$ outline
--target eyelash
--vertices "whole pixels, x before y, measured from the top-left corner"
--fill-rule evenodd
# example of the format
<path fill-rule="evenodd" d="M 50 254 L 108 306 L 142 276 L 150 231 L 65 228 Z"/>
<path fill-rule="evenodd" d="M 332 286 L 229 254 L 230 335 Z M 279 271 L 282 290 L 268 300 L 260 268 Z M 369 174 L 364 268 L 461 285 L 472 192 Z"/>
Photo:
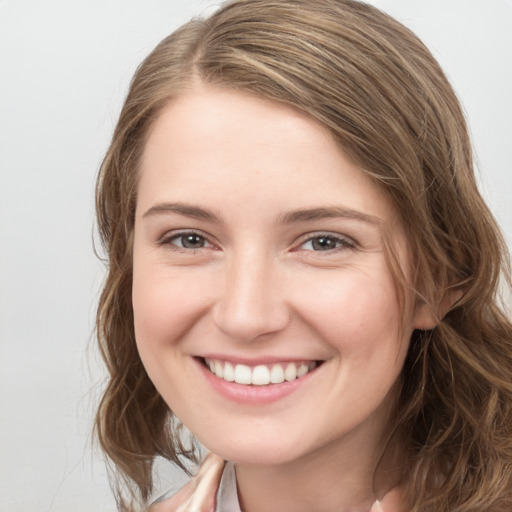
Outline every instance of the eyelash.
<path fill-rule="evenodd" d="M 303 250 L 314 252 L 323 252 L 332 254 L 334 252 L 350 249 L 354 249 L 358 246 L 353 240 L 347 237 L 331 233 L 319 232 L 320 233 L 309 234 L 297 245 L 294 251 Z M 175 232 L 163 237 L 158 244 L 161 246 L 169 246 L 172 250 L 190 253 L 205 248 L 216 247 L 208 239 L 205 235 L 197 231 L 190 230 L 190 231 Z M 321 239 L 333 241 L 335 246 L 332 248 L 314 250 L 313 245 L 311 249 L 302 249 L 305 244 L 309 243 L 314 244 L 314 241 Z M 183 239 L 192 236 L 200 238 L 206 245 L 196 248 L 183 246 Z M 172 241 L 181 239 L 182 245 L 178 245 Z"/>

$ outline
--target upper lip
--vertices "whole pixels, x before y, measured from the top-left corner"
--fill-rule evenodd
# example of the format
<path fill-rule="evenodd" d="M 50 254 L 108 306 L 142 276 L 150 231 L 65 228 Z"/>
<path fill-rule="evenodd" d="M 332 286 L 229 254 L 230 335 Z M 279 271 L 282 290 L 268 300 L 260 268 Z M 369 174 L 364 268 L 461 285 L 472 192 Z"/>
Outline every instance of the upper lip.
<path fill-rule="evenodd" d="M 223 354 L 217 354 L 209 353 L 196 356 L 202 359 L 225 361 L 234 364 L 241 364 L 249 366 L 268 365 L 286 362 L 295 362 L 297 363 L 309 361 L 321 362 L 322 360 L 312 357 L 299 357 L 295 356 L 291 357 L 285 355 L 281 356 L 271 356 L 251 357 L 247 357 Z"/>

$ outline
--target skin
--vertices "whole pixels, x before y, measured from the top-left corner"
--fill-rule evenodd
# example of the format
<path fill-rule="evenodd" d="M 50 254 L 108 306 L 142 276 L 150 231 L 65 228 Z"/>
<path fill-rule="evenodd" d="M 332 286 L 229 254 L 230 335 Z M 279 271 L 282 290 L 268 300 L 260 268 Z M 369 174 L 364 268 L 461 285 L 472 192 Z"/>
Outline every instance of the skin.
<path fill-rule="evenodd" d="M 383 227 L 388 229 L 407 275 L 408 261 L 405 234 L 393 208 L 372 180 L 350 161 L 326 129 L 306 116 L 290 108 L 240 92 L 199 86 L 168 104 L 151 129 L 141 163 L 134 237 L 133 303 L 138 350 L 149 375 L 172 410 L 208 449 L 236 464 L 239 497 L 244 511 L 288 510 L 326 512 L 365 511 L 397 483 L 395 472 L 385 473 L 374 490 L 372 478 L 386 438 L 410 334 L 431 320 L 420 305 L 408 313 L 400 331 L 401 313 L 382 238 Z M 290 394 L 266 404 L 234 402 L 211 387 L 199 358 L 213 356 L 236 362 L 286 361 L 299 359 L 323 362 Z M 195 248 L 183 247 L 183 234 L 195 233 Z M 331 248 L 320 250 L 322 238 Z M 382 467 L 392 465 L 386 456 Z M 307 210 L 309 215 L 292 213 Z"/>

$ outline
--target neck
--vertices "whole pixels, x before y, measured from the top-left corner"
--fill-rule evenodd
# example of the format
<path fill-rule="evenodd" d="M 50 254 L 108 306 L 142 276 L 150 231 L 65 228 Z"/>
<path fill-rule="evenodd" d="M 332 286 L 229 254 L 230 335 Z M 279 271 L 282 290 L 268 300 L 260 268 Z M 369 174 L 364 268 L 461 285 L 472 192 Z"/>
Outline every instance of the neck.
<path fill-rule="evenodd" d="M 264 465 L 252 465 L 236 464 L 236 471 L 239 497 L 242 510 L 246 512 L 272 512 L 276 510 L 291 510 L 298 512 L 369 512 L 375 500 L 379 499 L 400 482 L 402 474 L 399 461 L 403 460 L 399 442 L 390 442 L 383 454 L 384 436 L 374 438 L 373 444 L 368 443 L 368 437 L 363 427 L 363 432 L 356 432 L 341 439 L 339 438 L 299 458 L 284 463 Z"/>

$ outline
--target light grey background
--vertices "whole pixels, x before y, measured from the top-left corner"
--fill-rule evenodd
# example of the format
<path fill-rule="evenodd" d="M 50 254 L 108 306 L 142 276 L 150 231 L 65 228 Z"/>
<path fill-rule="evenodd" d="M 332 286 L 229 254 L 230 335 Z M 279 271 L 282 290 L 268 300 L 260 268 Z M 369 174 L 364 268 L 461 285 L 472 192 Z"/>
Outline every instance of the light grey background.
<path fill-rule="evenodd" d="M 98 512 L 115 510 L 102 461 L 90 442 L 92 417 L 103 375 L 93 343 L 94 312 L 103 270 L 92 251 L 94 179 L 135 67 L 159 40 L 193 15 L 210 11 L 218 2 L 208 0 L 5 0 L 0 1 L 0 512 Z M 451 78 L 467 112 L 473 134 L 483 192 L 511 241 L 512 229 L 512 0 L 373 0 L 374 4 L 389 12 L 417 32 L 432 49 Z"/>

